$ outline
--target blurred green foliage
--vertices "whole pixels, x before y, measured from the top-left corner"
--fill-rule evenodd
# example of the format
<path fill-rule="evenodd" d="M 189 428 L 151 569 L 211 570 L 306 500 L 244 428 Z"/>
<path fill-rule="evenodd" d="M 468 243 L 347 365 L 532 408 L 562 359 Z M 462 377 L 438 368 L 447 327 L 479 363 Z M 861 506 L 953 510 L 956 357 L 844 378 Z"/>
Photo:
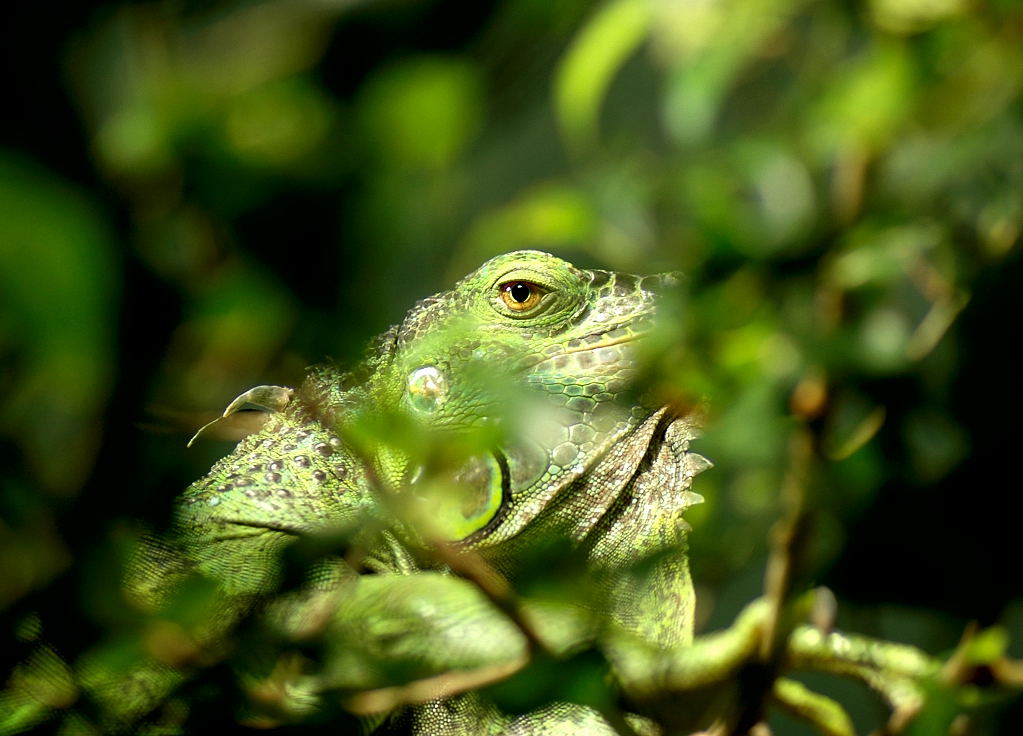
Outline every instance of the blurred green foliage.
<path fill-rule="evenodd" d="M 678 268 L 688 276 L 677 342 L 652 378 L 663 391 L 708 406 L 707 432 L 698 449 L 718 466 L 699 478 L 691 544 L 702 626 L 724 622 L 760 590 L 768 529 L 778 515 L 789 435 L 800 419 L 815 428 L 825 458 L 811 486 L 815 535 L 803 582 L 829 582 L 844 599 L 839 623 L 940 651 L 952 648 L 966 618 L 1009 626 L 1018 656 L 1023 624 L 1023 590 L 1011 568 L 1019 554 L 1011 502 L 1018 484 L 1013 439 L 1022 407 L 1011 349 L 1019 344 L 1020 233 L 1023 222 L 1023 7 L 1012 1 L 877 0 L 864 4 L 772 0 L 706 2 L 521 0 L 482 4 L 268 0 L 260 2 L 106 4 L 64 21 L 29 17 L 51 40 L 36 53 L 30 32 L 11 47 L 21 66 L 41 66 L 24 84 L 49 119 L 13 122 L 11 141 L 0 153 L 0 420 L 4 465 L 0 503 L 0 609 L 9 631 L 30 610 L 69 606 L 75 611 L 55 637 L 73 651 L 104 635 L 97 599 L 110 592 L 100 573 L 128 519 L 162 523 L 173 497 L 229 445 L 182 450 L 187 437 L 239 392 L 256 383 L 297 383 L 305 366 L 331 354 L 347 360 L 410 305 L 501 251 L 536 246 L 590 265 L 643 273 Z M 55 47 L 60 68 L 41 54 Z"/>

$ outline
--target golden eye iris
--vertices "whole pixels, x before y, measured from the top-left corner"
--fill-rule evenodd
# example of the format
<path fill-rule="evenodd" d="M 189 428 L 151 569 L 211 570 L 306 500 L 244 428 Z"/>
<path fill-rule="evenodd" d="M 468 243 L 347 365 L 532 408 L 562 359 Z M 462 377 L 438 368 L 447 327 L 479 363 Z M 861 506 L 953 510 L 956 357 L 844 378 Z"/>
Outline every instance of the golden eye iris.
<path fill-rule="evenodd" d="M 541 288 L 535 284 L 525 281 L 512 281 L 500 285 L 500 295 L 505 305 L 513 311 L 520 312 L 530 310 L 538 304 L 544 292 Z"/>

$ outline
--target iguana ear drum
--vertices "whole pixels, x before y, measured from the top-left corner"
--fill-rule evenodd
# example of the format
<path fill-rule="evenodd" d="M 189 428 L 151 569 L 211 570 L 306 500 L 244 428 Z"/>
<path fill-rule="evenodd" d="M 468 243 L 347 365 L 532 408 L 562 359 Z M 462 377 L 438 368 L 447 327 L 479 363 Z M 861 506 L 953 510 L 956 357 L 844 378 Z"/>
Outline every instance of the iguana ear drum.
<path fill-rule="evenodd" d="M 406 382 L 406 399 L 413 410 L 421 414 L 431 414 L 437 411 L 446 401 L 448 393 L 448 384 L 445 374 L 435 366 L 430 365 L 418 368 L 408 375 Z"/>

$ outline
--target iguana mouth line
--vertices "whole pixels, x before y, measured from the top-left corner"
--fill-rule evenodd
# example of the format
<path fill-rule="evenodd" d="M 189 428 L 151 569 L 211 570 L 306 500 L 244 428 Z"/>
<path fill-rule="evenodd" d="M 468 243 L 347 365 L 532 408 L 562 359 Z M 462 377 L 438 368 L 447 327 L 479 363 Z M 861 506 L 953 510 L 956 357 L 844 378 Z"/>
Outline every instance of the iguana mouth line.
<path fill-rule="evenodd" d="M 526 365 L 525 368 L 532 368 L 547 362 L 555 360 L 561 357 L 594 351 L 636 341 L 648 334 L 652 329 L 646 328 L 637 330 L 629 334 L 620 335 L 612 338 L 595 342 L 571 345 L 559 352 L 551 355 L 546 355 Z M 575 338 L 572 342 L 586 341 L 609 334 L 636 323 L 622 323 L 603 333 L 596 333 L 580 338 Z"/>
<path fill-rule="evenodd" d="M 635 341 L 647 333 L 644 333 L 616 338 L 611 340 L 590 345 L 582 346 L 577 346 L 573 348 L 569 348 L 558 355 L 564 355 L 573 354 L 595 350 Z"/>
<path fill-rule="evenodd" d="M 238 529 L 257 530 L 244 535 L 238 531 L 232 534 L 226 534 L 216 537 L 217 541 L 223 541 L 251 536 L 263 532 L 277 532 L 297 537 L 303 535 L 307 531 L 299 528 L 258 520 L 236 519 L 224 519 L 224 526 Z"/>

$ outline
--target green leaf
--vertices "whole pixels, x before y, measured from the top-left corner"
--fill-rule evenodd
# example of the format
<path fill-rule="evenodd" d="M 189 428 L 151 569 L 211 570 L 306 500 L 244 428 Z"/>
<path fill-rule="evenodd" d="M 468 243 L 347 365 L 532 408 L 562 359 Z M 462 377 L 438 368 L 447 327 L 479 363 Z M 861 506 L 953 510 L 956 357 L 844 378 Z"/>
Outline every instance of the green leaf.
<path fill-rule="evenodd" d="M 596 141 L 600 105 L 615 74 L 647 35 L 650 18 L 649 2 L 645 0 L 615 0 L 601 7 L 580 31 L 559 66 L 555 84 L 555 103 L 558 117 L 566 142 L 573 148 L 584 149 Z"/>

